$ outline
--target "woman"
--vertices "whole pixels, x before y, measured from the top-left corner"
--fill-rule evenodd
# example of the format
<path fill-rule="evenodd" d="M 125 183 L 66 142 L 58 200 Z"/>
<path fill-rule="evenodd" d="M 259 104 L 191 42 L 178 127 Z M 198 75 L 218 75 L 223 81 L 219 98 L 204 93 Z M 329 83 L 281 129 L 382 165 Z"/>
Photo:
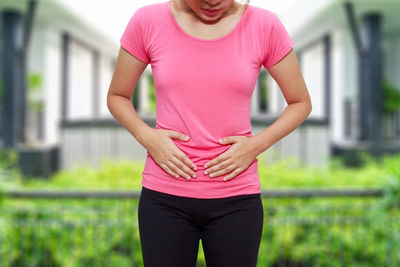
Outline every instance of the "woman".
<path fill-rule="evenodd" d="M 311 101 L 293 49 L 294 43 L 275 13 L 265 9 L 229 0 L 172 0 L 141 7 L 133 14 L 120 40 L 121 45 L 107 98 L 107 105 L 112 114 L 118 121 L 147 151 L 138 210 L 138 220 L 144 267 L 188 267 L 196 265 L 199 243 L 201 238 L 207 266 L 251 267 L 256 266 L 263 225 L 263 214 L 257 156 L 299 126 L 311 112 Z M 263 131 L 253 136 L 251 132 L 250 114 L 251 98 L 259 72 L 263 65 L 279 85 L 288 105 L 277 121 Z M 156 129 L 148 126 L 136 113 L 130 99 L 136 83 L 148 64 L 151 64 L 156 96 Z"/>

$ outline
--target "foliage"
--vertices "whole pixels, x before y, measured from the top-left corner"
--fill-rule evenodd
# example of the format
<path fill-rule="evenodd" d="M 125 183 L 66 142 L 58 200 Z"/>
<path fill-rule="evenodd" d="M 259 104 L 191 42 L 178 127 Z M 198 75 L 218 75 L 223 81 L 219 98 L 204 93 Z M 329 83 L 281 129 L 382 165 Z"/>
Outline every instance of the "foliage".
<path fill-rule="evenodd" d="M 41 99 L 43 96 L 43 79 L 41 74 L 36 72 L 30 72 L 28 76 L 28 106 L 30 110 L 38 112 L 42 111 L 44 107 L 43 101 Z"/>
<path fill-rule="evenodd" d="M 262 240 L 259 251 L 259 266 L 335 266 L 398 266 L 397 252 L 400 248 L 400 226 L 398 222 L 400 197 L 400 155 L 386 156 L 379 162 L 367 154 L 363 154 L 363 167 L 355 168 L 344 167 L 340 158 L 333 158 L 327 167 L 305 167 L 296 158 L 289 158 L 275 163 L 263 164 L 263 158 L 259 157 L 259 172 L 263 190 L 290 188 L 383 188 L 386 193 L 382 198 L 341 197 L 337 198 L 263 198 L 263 204 L 265 217 Z M 0 246 L 10 265 L 3 266 L 24 265 L 28 259 L 31 266 L 45 266 L 45 261 L 53 266 L 143 266 L 141 255 L 137 218 L 138 200 L 101 200 L 97 199 L 75 200 L 62 199 L 60 200 L 12 200 L 0 206 L 7 219 L 2 225 L 0 234 L 6 242 Z M 144 162 L 103 160 L 99 168 L 95 169 L 83 165 L 67 171 L 61 171 L 55 174 L 50 181 L 37 179 L 20 181 L 20 187 L 26 189 L 107 189 L 140 190 L 141 174 Z M 198 257 L 198 266 L 206 266 L 201 242 Z M 37 252 L 39 248 L 36 244 L 40 244 L 41 253 Z M 43 227 L 38 228 L 40 221 Z"/>
<path fill-rule="evenodd" d="M 310 199 L 264 200 L 263 205 L 266 213 L 263 234 L 259 256 L 260 266 L 398 266 L 395 257 L 399 248 L 399 234 L 400 226 L 398 222 L 399 214 L 398 210 L 389 214 L 374 208 L 375 206 L 364 199 L 350 198 L 342 198 L 340 199 Z M 292 263 L 286 265 L 282 263 Z"/>
<path fill-rule="evenodd" d="M 43 79 L 41 74 L 36 72 L 33 72 L 29 74 L 28 79 L 28 85 L 29 90 L 35 91 L 39 91 L 42 90 L 43 83 Z"/>
<path fill-rule="evenodd" d="M 303 188 L 340 187 L 367 187 L 380 188 L 390 185 L 390 177 L 395 164 L 400 164 L 398 157 L 385 157 L 384 163 L 379 163 L 367 154 L 363 154 L 362 158 L 364 163 L 362 168 L 353 168 L 345 167 L 339 158 L 334 158 L 329 162 L 328 167 L 313 167 L 303 166 L 298 159 L 289 157 L 283 160 L 268 164 L 261 164 L 265 161 L 263 155 L 259 155 L 259 173 L 262 189 Z M 98 169 L 83 165 L 77 166 L 69 170 L 60 171 L 54 174 L 51 180 L 41 179 L 22 180 L 20 186 L 24 188 L 39 189 L 124 189 L 140 190 L 141 177 L 141 173 L 144 167 L 144 163 L 131 160 L 121 160 L 103 159 Z"/>
<path fill-rule="evenodd" d="M 399 155 L 389 156 L 384 156 L 382 162 L 383 168 L 388 172 L 388 176 L 386 177 L 388 182 L 386 186 L 384 186 L 385 192 L 384 197 L 381 202 L 382 206 L 387 209 L 391 210 L 392 209 L 400 209 L 400 153 Z"/>
<path fill-rule="evenodd" d="M 71 189 L 94 190 L 121 190 L 140 190 L 141 175 L 141 171 L 143 168 L 143 163 L 129 160 L 120 160 L 102 159 L 99 169 L 95 169 L 89 166 L 81 165 L 66 171 L 60 171 L 54 174 L 50 182 L 43 179 L 38 179 L 22 180 L 20 187 L 34 189 L 63 189 L 67 190 Z"/>
<path fill-rule="evenodd" d="M 21 200 L 3 204 L 2 214 L 7 214 L 7 219 L 0 223 L 1 225 L 0 233 L 3 241 L 0 247 L 3 256 L 0 266 L 98 266 L 132 266 L 132 261 L 140 265 L 141 259 L 138 227 L 135 219 L 137 207 L 137 202 L 128 202 L 108 200 L 89 200 L 85 201 L 77 199 L 78 200 L 63 200 L 62 207 L 56 200 L 50 201 L 46 200 L 28 201 Z"/>
<path fill-rule="evenodd" d="M 154 80 L 152 75 L 149 75 L 150 84 L 149 93 L 149 111 L 155 112 L 156 110 L 156 96 L 155 89 Z"/>
<path fill-rule="evenodd" d="M 20 187 L 22 179 L 22 175 L 18 164 L 19 160 L 17 151 L 14 149 L 0 149 L 0 194 L 2 190 L 8 190 L 8 189 Z"/>
<path fill-rule="evenodd" d="M 334 157 L 328 163 L 327 167 L 309 166 L 304 166 L 299 159 L 293 157 L 289 157 L 283 160 L 269 164 L 259 164 L 259 171 L 262 188 L 266 190 L 273 188 L 311 188 L 322 188 L 327 187 L 331 188 L 335 187 L 339 188 L 360 187 L 383 187 L 388 184 L 388 171 L 366 153 L 361 153 L 361 157 L 363 162 L 363 168 L 355 168 L 345 167 L 341 159 Z M 263 156 L 261 156 L 258 162 L 264 162 Z"/>
<path fill-rule="evenodd" d="M 383 100 L 384 98 L 383 104 L 383 108 L 384 112 L 388 112 L 387 113 L 396 111 L 400 109 L 400 89 L 396 87 L 392 84 L 386 79 L 384 79 L 382 87 L 383 91 Z"/>

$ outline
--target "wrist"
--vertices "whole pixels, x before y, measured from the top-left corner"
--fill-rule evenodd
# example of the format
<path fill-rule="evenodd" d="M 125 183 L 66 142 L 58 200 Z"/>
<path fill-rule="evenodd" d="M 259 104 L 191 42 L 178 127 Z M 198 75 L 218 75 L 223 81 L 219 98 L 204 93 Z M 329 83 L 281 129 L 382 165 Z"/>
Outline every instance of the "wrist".
<path fill-rule="evenodd" d="M 252 144 L 252 150 L 256 155 L 257 156 L 262 153 L 266 151 L 268 148 L 269 147 L 260 135 L 254 135 L 256 136 L 252 136 L 250 140 L 251 140 Z"/>
<path fill-rule="evenodd" d="M 149 150 L 149 138 L 153 135 L 154 129 L 150 127 L 145 127 L 147 128 L 143 128 L 138 134 L 137 139 L 140 144 L 147 150 Z"/>

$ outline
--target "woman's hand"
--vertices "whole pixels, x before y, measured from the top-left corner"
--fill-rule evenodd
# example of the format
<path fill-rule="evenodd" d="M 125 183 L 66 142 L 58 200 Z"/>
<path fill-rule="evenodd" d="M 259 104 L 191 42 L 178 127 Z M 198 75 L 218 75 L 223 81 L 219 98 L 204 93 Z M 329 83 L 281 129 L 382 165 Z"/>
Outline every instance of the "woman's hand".
<path fill-rule="evenodd" d="M 182 141 L 188 141 L 190 138 L 185 139 L 185 134 L 171 130 L 159 129 L 153 129 L 150 135 L 146 139 L 146 148 L 154 159 L 157 164 L 165 171 L 169 174 L 174 177 L 179 178 L 179 175 L 186 178 L 186 179 L 190 180 L 190 176 L 196 177 L 195 173 L 191 168 L 197 171 L 197 166 L 177 147 L 172 138 L 178 139 Z"/>
<path fill-rule="evenodd" d="M 243 171 L 254 161 L 257 156 L 254 147 L 255 143 L 253 141 L 252 137 L 244 136 L 229 136 L 220 139 L 219 144 L 228 144 L 233 143 L 230 148 L 225 151 L 217 157 L 208 162 L 204 166 L 205 170 L 204 174 L 207 175 L 207 174 L 212 178 L 232 172 L 224 178 L 225 181 L 229 180 L 233 178 Z"/>

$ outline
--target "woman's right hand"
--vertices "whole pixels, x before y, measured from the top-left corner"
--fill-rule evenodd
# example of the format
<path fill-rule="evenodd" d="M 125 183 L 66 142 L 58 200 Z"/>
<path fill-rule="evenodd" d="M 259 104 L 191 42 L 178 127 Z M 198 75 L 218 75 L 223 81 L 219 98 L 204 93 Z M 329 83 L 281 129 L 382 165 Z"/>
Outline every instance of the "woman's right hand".
<path fill-rule="evenodd" d="M 154 159 L 157 164 L 165 171 L 169 174 L 174 177 L 179 178 L 180 176 L 190 180 L 190 176 L 196 177 L 195 172 L 191 169 L 197 170 L 197 166 L 177 147 L 172 138 L 178 139 L 182 141 L 188 141 L 189 139 L 185 140 L 185 134 L 176 131 L 163 129 L 153 129 L 150 135 L 146 137 L 146 148 Z"/>

